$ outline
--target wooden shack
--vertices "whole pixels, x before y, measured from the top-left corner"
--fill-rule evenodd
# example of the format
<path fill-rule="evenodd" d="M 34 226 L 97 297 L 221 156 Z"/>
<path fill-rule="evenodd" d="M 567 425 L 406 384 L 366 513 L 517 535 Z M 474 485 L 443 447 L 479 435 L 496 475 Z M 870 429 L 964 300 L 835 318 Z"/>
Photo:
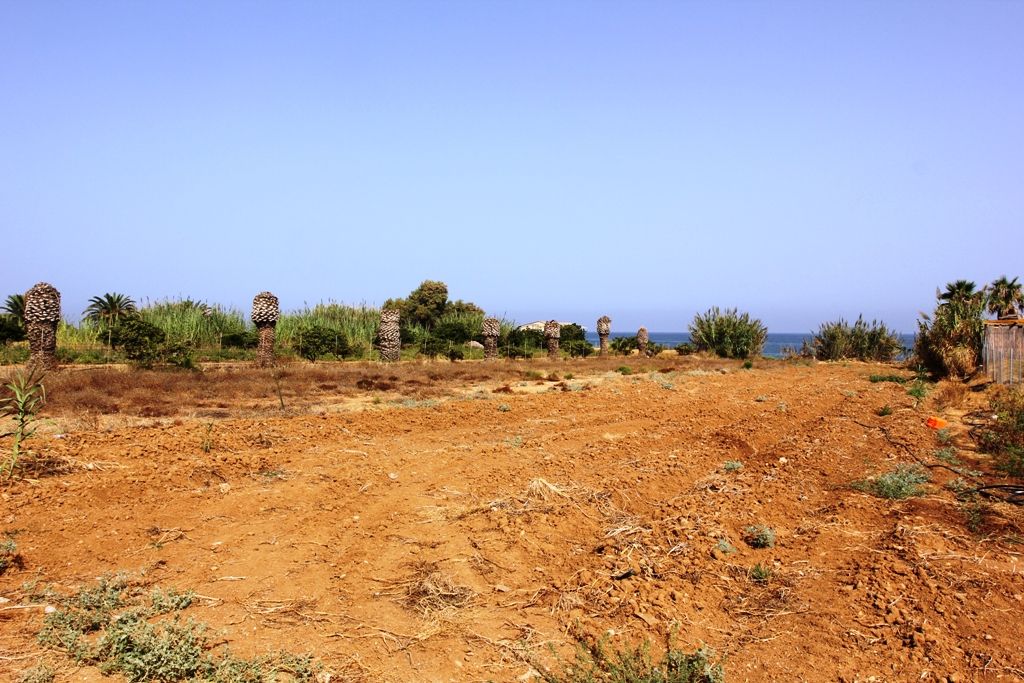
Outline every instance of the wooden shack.
<path fill-rule="evenodd" d="M 1007 384 L 1020 384 L 1024 379 L 1024 319 L 1015 318 L 985 321 L 983 353 L 982 358 L 985 371 L 996 383 Z"/>

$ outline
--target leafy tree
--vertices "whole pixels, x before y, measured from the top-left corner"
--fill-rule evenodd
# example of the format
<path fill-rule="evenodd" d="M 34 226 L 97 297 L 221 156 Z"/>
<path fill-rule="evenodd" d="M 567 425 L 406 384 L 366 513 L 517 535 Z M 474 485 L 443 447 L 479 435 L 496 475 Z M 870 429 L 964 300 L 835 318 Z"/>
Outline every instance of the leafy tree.
<path fill-rule="evenodd" d="M 1016 317 L 1024 306 L 1024 293 L 1017 277 L 1010 280 L 1004 275 L 992 283 L 988 289 L 987 311 L 1001 318 L 1008 317 Z"/>
<path fill-rule="evenodd" d="M 590 355 L 595 351 L 593 345 L 585 339 L 585 330 L 578 324 L 572 323 L 560 327 L 560 349 L 566 351 L 571 358 L 577 356 L 586 357 Z"/>
<path fill-rule="evenodd" d="M 423 282 L 404 299 L 389 300 L 385 303 L 384 308 L 399 308 L 403 324 L 430 327 L 443 315 L 448 304 L 448 291 L 447 286 L 444 282 L 427 280 Z"/>
<path fill-rule="evenodd" d="M 89 304 L 83 312 L 85 319 L 95 322 L 110 325 L 115 325 L 119 319 L 136 311 L 136 304 L 129 296 L 119 293 L 106 293 L 101 296 L 95 296 L 89 300 Z"/>
<path fill-rule="evenodd" d="M 9 342 L 23 341 L 26 337 L 26 332 L 15 316 L 11 315 L 0 315 L 0 345 Z"/>

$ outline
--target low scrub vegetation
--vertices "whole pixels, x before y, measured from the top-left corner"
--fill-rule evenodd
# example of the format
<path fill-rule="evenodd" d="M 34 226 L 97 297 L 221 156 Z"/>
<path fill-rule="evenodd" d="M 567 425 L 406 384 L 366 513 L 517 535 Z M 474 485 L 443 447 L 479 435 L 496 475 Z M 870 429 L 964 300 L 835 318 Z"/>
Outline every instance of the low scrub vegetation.
<path fill-rule="evenodd" d="M 642 644 L 633 648 L 612 650 L 605 639 L 594 642 L 578 642 L 575 661 L 563 664 L 561 671 L 554 672 L 541 668 L 541 679 L 546 683 L 725 683 L 723 666 L 715 660 L 715 654 L 710 648 L 702 647 L 691 653 L 674 648 L 671 643 L 666 644 L 664 652 L 656 659 L 652 657 L 650 643 L 646 641 Z"/>
<path fill-rule="evenodd" d="M 1018 388 L 1002 390 L 991 400 L 991 407 L 995 417 L 993 422 L 981 432 L 980 443 L 984 451 L 990 453 L 994 456 L 997 466 L 1011 476 L 1024 477 L 1024 391 Z"/>
<path fill-rule="evenodd" d="M 919 465 L 898 465 L 895 470 L 866 480 L 858 481 L 853 484 L 854 488 L 871 494 L 881 498 L 892 499 L 902 499 L 922 495 L 924 491 L 921 485 L 931 480 L 929 473 Z"/>
<path fill-rule="evenodd" d="M 884 323 L 873 321 L 868 325 L 860 316 L 856 321 L 851 325 L 842 319 L 832 322 L 823 323 L 815 334 L 813 341 L 815 357 L 820 361 L 831 361 L 849 359 L 865 361 L 891 362 L 904 350 L 898 333 L 889 329 Z"/>
<path fill-rule="evenodd" d="M 751 318 L 748 313 L 739 313 L 737 309 L 727 309 L 723 311 L 716 306 L 703 313 L 696 315 L 689 326 L 691 342 L 697 351 L 709 351 L 720 357 L 745 359 L 752 356 L 761 355 L 767 335 L 767 329 L 759 320 Z"/>
<path fill-rule="evenodd" d="M 97 583 L 67 597 L 46 590 L 32 597 L 55 606 L 46 616 L 38 637 L 40 643 L 65 653 L 77 663 L 97 666 L 103 674 L 120 674 L 128 682 L 197 680 L 218 683 L 234 683 L 242 681 L 277 681 L 280 674 L 287 674 L 290 681 L 313 681 L 319 669 L 311 657 L 278 653 L 252 659 L 241 659 L 222 649 L 215 654 L 209 627 L 189 619 L 184 621 L 180 614 L 192 604 L 193 596 L 189 593 L 155 591 L 147 595 L 122 575 L 102 577 Z"/>

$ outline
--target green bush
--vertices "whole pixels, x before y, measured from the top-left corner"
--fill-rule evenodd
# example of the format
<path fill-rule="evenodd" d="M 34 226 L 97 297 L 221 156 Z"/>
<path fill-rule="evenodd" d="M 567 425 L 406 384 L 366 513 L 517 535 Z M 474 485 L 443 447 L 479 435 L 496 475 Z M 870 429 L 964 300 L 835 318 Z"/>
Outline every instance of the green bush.
<path fill-rule="evenodd" d="M 813 342 L 816 359 L 824 361 L 830 360 L 855 359 L 863 361 L 891 362 L 904 350 L 898 333 L 887 328 L 885 324 L 873 320 L 869 326 L 860 316 L 857 320 L 852 326 L 842 319 L 835 322 L 823 323 L 814 335 Z"/>
<path fill-rule="evenodd" d="M 311 361 L 315 361 L 326 356 L 332 356 L 336 358 L 342 358 L 349 353 L 348 341 L 344 333 L 316 323 L 312 323 L 298 332 L 296 337 L 293 341 L 293 348 L 301 357 Z"/>
<path fill-rule="evenodd" d="M 166 333 L 160 328 L 133 314 L 121 318 L 110 330 L 109 338 L 112 348 L 122 351 L 127 360 L 140 367 L 150 367 L 156 364 L 166 364 L 183 368 L 193 368 L 192 346 L 180 341 L 168 341 Z"/>
<path fill-rule="evenodd" d="M 688 343 L 682 343 L 673 348 L 679 355 L 684 356 L 691 355 L 696 352 L 695 348 L 692 344 Z"/>
<path fill-rule="evenodd" d="M 760 320 L 751 318 L 748 313 L 739 313 L 736 308 L 722 311 L 717 307 L 713 307 L 703 314 L 697 314 L 689 326 L 691 342 L 698 351 L 711 351 L 720 357 L 745 359 L 751 356 L 760 355 L 766 339 L 767 330 Z"/>

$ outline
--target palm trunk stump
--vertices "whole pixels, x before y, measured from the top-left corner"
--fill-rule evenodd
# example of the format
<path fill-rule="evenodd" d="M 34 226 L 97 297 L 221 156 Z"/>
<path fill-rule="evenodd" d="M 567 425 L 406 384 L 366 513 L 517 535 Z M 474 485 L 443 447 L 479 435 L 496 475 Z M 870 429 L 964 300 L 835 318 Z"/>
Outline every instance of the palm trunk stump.
<path fill-rule="evenodd" d="M 549 360 L 556 360 L 560 358 L 559 348 L 560 332 L 560 326 L 558 322 L 554 320 L 550 320 L 545 323 L 544 330 L 545 341 Z"/>
<path fill-rule="evenodd" d="M 59 291 L 48 283 L 39 282 L 27 291 L 24 298 L 24 310 L 30 353 L 29 365 L 48 371 L 58 368 L 56 353 L 56 334 L 61 312 Z"/>
<path fill-rule="evenodd" d="M 498 340 L 500 333 L 500 321 L 496 318 L 485 318 L 483 321 L 484 357 L 485 360 L 495 360 L 498 356 Z"/>
<path fill-rule="evenodd" d="M 645 327 L 641 327 L 638 331 L 637 336 L 637 344 L 639 355 L 645 357 L 648 355 L 649 336 L 647 329 Z"/>
<path fill-rule="evenodd" d="M 274 350 L 276 331 L 276 324 L 279 318 L 279 299 L 271 293 L 264 291 L 254 296 L 251 313 L 251 319 L 258 331 L 259 338 L 256 357 L 256 366 L 261 367 L 268 367 L 274 365 Z"/>
<path fill-rule="evenodd" d="M 400 324 L 400 312 L 396 309 L 384 309 L 381 311 L 380 324 L 378 334 L 381 360 L 385 362 L 397 362 L 400 358 L 401 347 Z"/>
<path fill-rule="evenodd" d="M 597 332 L 599 336 L 600 344 L 600 349 L 599 353 L 601 357 L 607 356 L 609 352 L 609 341 L 611 319 L 607 316 L 603 316 L 597 320 Z"/>

